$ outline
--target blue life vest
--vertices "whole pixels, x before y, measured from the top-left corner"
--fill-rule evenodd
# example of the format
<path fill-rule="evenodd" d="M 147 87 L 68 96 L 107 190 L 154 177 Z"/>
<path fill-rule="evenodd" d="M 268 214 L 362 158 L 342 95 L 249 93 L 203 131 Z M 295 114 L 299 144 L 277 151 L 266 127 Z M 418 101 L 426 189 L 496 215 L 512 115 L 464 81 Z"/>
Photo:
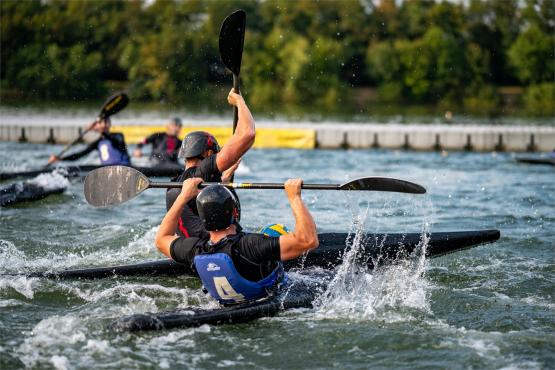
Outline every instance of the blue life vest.
<path fill-rule="evenodd" d="M 102 138 L 98 143 L 97 149 L 98 149 L 101 165 L 125 165 L 129 166 L 131 165 L 129 156 L 127 152 L 123 152 L 114 147 L 112 141 L 106 138 Z"/>
<path fill-rule="evenodd" d="M 235 267 L 231 257 L 225 253 L 215 253 L 213 254 L 202 254 L 194 257 L 194 263 L 195 267 L 204 287 L 212 297 L 224 305 L 240 303 L 260 299 L 272 295 L 273 291 L 280 285 L 287 281 L 283 267 L 283 263 L 279 262 L 277 267 L 265 278 L 256 282 L 251 281 L 246 279 L 241 276 Z"/>

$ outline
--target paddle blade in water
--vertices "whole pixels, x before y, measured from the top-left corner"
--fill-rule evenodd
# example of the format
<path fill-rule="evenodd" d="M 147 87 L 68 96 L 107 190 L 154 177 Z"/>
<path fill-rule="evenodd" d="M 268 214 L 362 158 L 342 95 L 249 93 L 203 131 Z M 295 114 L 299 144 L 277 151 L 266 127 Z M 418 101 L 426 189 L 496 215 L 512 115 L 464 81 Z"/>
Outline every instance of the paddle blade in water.
<path fill-rule="evenodd" d="M 224 64 L 234 75 L 238 76 L 240 72 L 244 41 L 246 21 L 246 13 L 242 10 L 237 10 L 226 18 L 223 23 L 220 31 L 219 40 L 219 48 L 221 59 Z"/>
<path fill-rule="evenodd" d="M 408 181 L 398 179 L 378 177 L 367 177 L 353 180 L 340 186 L 339 190 L 350 190 L 373 191 L 381 191 L 405 193 L 418 194 L 426 194 L 426 189 L 419 185 Z"/>
<path fill-rule="evenodd" d="M 150 181 L 147 177 L 140 172 L 130 167 L 122 166 L 107 166 L 95 170 L 89 173 L 85 179 L 84 189 L 85 197 L 88 203 L 96 207 L 106 207 L 123 203 L 135 197 L 149 187 Z"/>
<path fill-rule="evenodd" d="M 99 116 L 101 119 L 108 117 L 117 113 L 123 109 L 128 105 L 129 101 L 128 96 L 124 93 L 119 93 L 114 95 L 107 99 L 103 106 Z"/>

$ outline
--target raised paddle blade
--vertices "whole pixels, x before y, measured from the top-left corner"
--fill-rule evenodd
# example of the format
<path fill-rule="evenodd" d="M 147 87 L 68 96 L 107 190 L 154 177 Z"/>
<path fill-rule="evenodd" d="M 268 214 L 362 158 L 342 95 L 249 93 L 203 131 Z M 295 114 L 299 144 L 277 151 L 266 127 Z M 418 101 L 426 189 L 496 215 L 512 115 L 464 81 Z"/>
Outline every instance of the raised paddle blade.
<path fill-rule="evenodd" d="M 403 180 L 391 178 L 379 177 L 367 177 L 354 180 L 341 185 L 338 190 L 350 190 L 373 191 L 380 191 L 393 192 L 417 194 L 425 194 L 427 189 L 417 184 Z"/>
<path fill-rule="evenodd" d="M 224 64 L 234 75 L 238 76 L 240 72 L 244 41 L 246 22 L 246 13 L 242 10 L 237 10 L 228 16 L 224 21 L 221 28 L 219 38 L 219 48 L 221 59 Z"/>
<path fill-rule="evenodd" d="M 117 93 L 107 99 L 103 106 L 99 115 L 99 118 L 103 119 L 108 117 L 117 113 L 123 109 L 128 105 L 129 101 L 128 96 L 124 93 Z"/>
<path fill-rule="evenodd" d="M 137 196 L 149 187 L 150 181 L 146 176 L 139 171 L 133 168 L 124 166 L 107 166 L 95 170 L 89 173 L 85 179 L 84 189 L 85 197 L 88 203 L 96 207 L 106 207 L 123 203 Z"/>

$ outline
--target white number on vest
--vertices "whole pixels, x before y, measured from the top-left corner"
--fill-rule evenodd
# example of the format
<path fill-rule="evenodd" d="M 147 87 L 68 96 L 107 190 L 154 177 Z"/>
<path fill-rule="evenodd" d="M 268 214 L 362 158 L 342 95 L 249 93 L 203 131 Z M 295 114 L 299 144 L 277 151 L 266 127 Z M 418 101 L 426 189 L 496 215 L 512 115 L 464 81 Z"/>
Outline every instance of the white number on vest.
<path fill-rule="evenodd" d="M 101 159 L 104 161 L 110 160 L 109 159 L 110 155 L 109 152 L 108 145 L 104 144 L 101 144 L 99 150 Z"/>
<path fill-rule="evenodd" d="M 213 279 L 216 290 L 219 295 L 222 299 L 229 300 L 234 300 L 239 301 L 244 300 L 244 296 L 236 292 L 233 288 L 229 282 L 226 277 L 214 277 Z"/>

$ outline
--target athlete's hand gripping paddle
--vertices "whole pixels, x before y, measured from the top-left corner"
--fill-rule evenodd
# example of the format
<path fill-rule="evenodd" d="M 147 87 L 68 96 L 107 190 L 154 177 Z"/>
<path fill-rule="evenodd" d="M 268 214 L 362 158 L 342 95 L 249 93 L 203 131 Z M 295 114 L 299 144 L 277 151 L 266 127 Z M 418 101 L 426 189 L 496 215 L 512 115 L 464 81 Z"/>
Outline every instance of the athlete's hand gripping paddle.
<path fill-rule="evenodd" d="M 107 166 L 95 170 L 89 173 L 85 179 L 84 191 L 87 202 L 96 207 L 104 207 L 121 204 L 135 197 L 150 188 L 182 188 L 183 182 L 153 182 L 141 172 L 133 168 L 124 166 Z M 379 191 L 418 194 L 426 194 L 426 189 L 417 184 L 403 180 L 383 177 L 365 177 L 342 184 L 303 184 L 302 189 L 321 190 L 360 191 Z M 222 183 L 225 187 L 236 189 L 284 189 L 284 183 Z M 198 188 L 203 188 L 217 183 L 201 183 Z"/>

